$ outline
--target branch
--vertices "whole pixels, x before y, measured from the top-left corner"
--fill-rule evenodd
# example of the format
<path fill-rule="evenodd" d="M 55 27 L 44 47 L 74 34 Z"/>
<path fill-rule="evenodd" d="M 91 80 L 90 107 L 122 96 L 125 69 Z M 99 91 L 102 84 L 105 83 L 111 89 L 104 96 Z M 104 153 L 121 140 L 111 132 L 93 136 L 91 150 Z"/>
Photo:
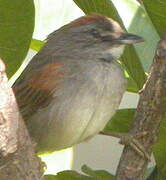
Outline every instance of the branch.
<path fill-rule="evenodd" d="M 151 69 L 149 76 L 140 94 L 140 98 L 134 120 L 133 128 L 131 131 L 132 134 L 139 133 L 146 131 L 148 135 L 140 140 L 140 142 L 144 147 L 150 155 L 152 151 L 152 146 L 156 143 L 161 122 L 164 116 L 166 111 L 165 106 L 166 108 L 166 38 L 160 41 L 157 48 L 156 53 Z M 142 180 L 145 173 L 146 167 L 147 169 L 148 160 L 142 157 L 131 148 L 132 147 L 125 146 L 118 168 L 117 173 L 117 180 Z"/>
<path fill-rule="evenodd" d="M 20 179 L 29 180 L 37 180 L 42 179 L 43 170 L 41 162 L 39 158 L 35 155 L 34 148 L 29 137 L 28 132 L 20 115 L 18 109 L 14 95 L 12 90 L 9 86 L 7 77 L 5 73 L 5 66 L 0 59 L 0 179 L 3 180 L 22 180 Z"/>

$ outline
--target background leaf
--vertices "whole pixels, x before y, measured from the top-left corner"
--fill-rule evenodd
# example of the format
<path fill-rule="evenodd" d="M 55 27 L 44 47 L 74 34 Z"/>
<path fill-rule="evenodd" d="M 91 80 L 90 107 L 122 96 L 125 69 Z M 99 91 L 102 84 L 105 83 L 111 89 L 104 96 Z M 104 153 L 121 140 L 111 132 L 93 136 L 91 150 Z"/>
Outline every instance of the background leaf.
<path fill-rule="evenodd" d="M 143 3 L 147 11 L 152 22 L 160 36 L 161 37 L 163 37 L 164 34 L 166 34 L 166 1 L 164 0 L 153 0 L 155 1 L 149 0 L 142 0 Z"/>
<path fill-rule="evenodd" d="M 85 165 L 83 165 L 82 168 L 81 168 L 84 173 L 90 176 L 95 178 L 97 180 L 113 180 L 115 177 L 108 172 L 104 170 L 93 170 L 89 167 Z"/>
<path fill-rule="evenodd" d="M 131 127 L 133 118 L 134 118 L 135 110 L 137 109 L 119 109 L 116 113 L 107 124 L 104 130 L 106 132 L 118 132 L 125 133 L 129 131 Z"/>
<path fill-rule="evenodd" d="M 31 39 L 34 27 L 34 7 L 33 0 L 4 0 L 0 0 L 0 52 L 0 56 L 3 60 L 5 62 L 8 76 L 10 77 L 14 74 L 21 64 L 27 53 Z"/>

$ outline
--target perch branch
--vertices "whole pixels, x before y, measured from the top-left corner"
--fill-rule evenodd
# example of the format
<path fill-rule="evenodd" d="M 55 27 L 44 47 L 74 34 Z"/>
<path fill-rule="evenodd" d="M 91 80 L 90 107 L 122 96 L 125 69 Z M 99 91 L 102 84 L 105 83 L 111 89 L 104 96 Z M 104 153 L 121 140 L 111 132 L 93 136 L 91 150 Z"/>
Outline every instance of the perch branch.
<path fill-rule="evenodd" d="M 34 148 L 29 137 L 28 133 L 21 116 L 20 115 L 12 89 L 9 86 L 7 77 L 5 73 L 5 66 L 0 59 L 0 180 L 36 180 L 43 179 L 42 174 L 43 174 L 42 165 L 40 159 L 35 155 Z"/>
<path fill-rule="evenodd" d="M 131 130 L 131 134 L 140 133 L 145 131 L 149 134 L 142 138 L 140 142 L 150 155 L 152 151 L 152 146 L 156 143 L 161 122 L 165 114 L 166 110 L 166 38 L 159 42 L 157 48 L 156 52 L 150 72 L 149 76 L 141 92 L 140 93 L 140 97 L 134 119 L 133 129 Z M 146 167 L 147 169 L 148 160 L 142 157 L 138 154 L 129 146 L 125 146 L 117 171 L 116 180 L 142 180 L 145 173 Z"/>

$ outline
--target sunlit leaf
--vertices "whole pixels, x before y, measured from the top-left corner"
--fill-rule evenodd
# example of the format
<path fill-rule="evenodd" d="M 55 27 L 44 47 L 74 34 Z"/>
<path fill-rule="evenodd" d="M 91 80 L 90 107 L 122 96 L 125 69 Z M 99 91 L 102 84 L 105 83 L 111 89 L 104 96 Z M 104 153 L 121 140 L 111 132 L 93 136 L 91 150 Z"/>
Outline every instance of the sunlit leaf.
<path fill-rule="evenodd" d="M 43 46 L 45 42 L 40 40 L 34 39 L 31 40 L 30 48 L 36 51 L 39 51 Z"/>
<path fill-rule="evenodd" d="M 127 89 L 127 91 L 135 93 L 137 93 L 139 90 L 136 83 L 135 82 L 131 77 L 126 77 L 128 82 Z"/>

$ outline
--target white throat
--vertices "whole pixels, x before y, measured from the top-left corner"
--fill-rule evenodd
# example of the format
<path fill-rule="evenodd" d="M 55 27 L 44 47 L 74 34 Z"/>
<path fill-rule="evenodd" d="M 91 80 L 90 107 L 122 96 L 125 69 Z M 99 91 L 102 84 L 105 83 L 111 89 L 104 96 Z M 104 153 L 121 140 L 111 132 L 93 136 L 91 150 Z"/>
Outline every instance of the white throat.
<path fill-rule="evenodd" d="M 122 55 L 125 45 L 121 45 L 120 47 L 115 47 L 108 50 L 108 53 L 112 55 L 111 56 L 115 59 L 121 58 L 119 57 Z"/>

